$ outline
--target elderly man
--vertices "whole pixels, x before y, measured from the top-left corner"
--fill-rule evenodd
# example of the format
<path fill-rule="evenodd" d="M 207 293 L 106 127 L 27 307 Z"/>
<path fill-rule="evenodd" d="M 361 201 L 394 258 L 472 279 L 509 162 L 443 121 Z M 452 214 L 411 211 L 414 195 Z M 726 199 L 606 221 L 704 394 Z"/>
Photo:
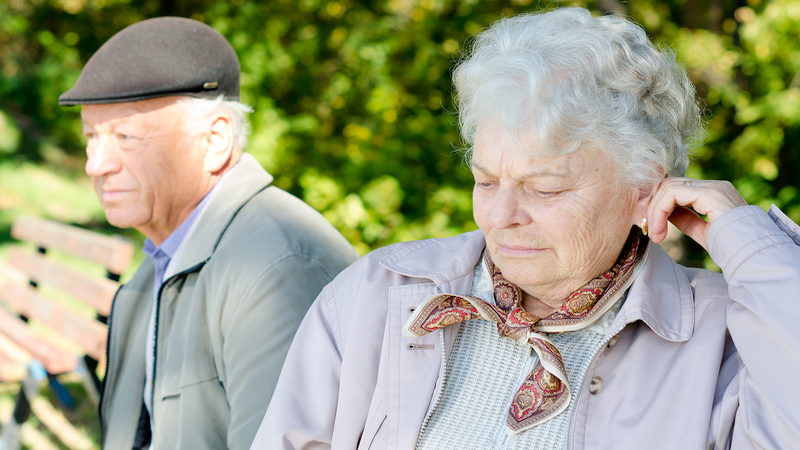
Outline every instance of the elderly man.
<path fill-rule="evenodd" d="M 221 35 L 203 23 L 181 18 L 156 18 L 132 25 L 111 38 L 88 62 L 75 86 L 59 98 L 61 105 L 82 105 L 83 129 L 88 141 L 86 166 L 109 222 L 117 227 L 133 227 L 147 235 L 144 250 L 147 256 L 138 271 L 116 296 L 109 323 L 108 364 L 100 407 L 103 447 L 113 449 L 193 449 L 248 448 L 268 405 L 291 340 L 304 314 L 320 290 L 357 256 L 352 247 L 321 215 L 296 198 L 270 184 L 272 179 L 250 155 L 241 153 L 247 137 L 246 106 L 239 102 L 239 62 L 233 49 Z"/>

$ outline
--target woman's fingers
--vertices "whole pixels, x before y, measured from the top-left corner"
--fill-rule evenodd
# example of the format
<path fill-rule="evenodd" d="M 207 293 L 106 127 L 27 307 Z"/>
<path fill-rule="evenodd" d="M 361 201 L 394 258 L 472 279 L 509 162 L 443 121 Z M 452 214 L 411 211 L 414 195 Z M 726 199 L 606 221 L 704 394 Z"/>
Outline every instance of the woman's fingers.
<path fill-rule="evenodd" d="M 680 179 L 668 177 L 664 179 L 657 189 L 650 203 L 648 214 L 649 232 L 650 237 L 654 242 L 659 243 L 663 241 L 666 237 L 668 229 L 668 220 L 677 206 L 681 206 L 677 190 L 681 190 L 681 187 L 689 187 L 683 184 Z M 681 199 L 685 201 L 687 193 L 685 192 L 680 195 Z"/>
<path fill-rule="evenodd" d="M 673 223 L 678 229 L 698 243 L 704 248 L 706 248 L 705 241 L 706 232 L 709 225 L 702 217 L 690 209 L 681 206 L 677 206 L 669 217 L 669 221 Z"/>
<path fill-rule="evenodd" d="M 682 231 L 705 248 L 705 238 L 708 227 L 718 217 L 731 209 L 747 204 L 735 188 L 727 181 L 712 181 L 673 177 L 669 177 L 664 179 L 654 195 L 649 208 L 648 219 L 651 231 L 651 237 L 654 242 L 661 242 L 666 236 L 668 226 L 666 221 L 671 221 Z M 709 221 L 707 224 L 698 214 L 706 215 Z M 694 211 L 687 209 L 691 207 Z"/>

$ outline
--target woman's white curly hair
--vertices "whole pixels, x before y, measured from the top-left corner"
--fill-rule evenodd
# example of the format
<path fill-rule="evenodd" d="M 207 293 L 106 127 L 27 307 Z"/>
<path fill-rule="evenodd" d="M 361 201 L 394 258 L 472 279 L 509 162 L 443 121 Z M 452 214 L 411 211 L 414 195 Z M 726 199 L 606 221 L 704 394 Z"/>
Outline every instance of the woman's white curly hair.
<path fill-rule="evenodd" d="M 659 50 L 650 41 L 641 27 L 621 17 L 608 15 L 595 18 L 584 8 L 564 8 L 544 13 L 520 15 L 499 20 L 476 37 L 470 50 L 458 64 L 453 75 L 462 137 L 470 157 L 477 129 L 482 124 L 488 124 L 526 135 L 533 134 L 556 153 L 568 153 L 586 145 L 596 146 L 621 167 L 621 181 L 630 188 L 645 188 L 659 182 L 665 175 L 682 177 L 689 163 L 688 151 L 702 132 L 702 123 L 693 85 L 669 48 Z"/>

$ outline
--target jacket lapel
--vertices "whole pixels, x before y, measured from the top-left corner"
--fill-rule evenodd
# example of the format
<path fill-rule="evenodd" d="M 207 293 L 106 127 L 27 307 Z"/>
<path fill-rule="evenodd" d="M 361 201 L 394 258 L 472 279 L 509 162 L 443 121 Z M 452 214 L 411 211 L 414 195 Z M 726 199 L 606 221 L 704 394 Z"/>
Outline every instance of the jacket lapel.
<path fill-rule="evenodd" d="M 443 292 L 451 292 L 457 286 L 449 286 L 449 282 L 472 272 L 485 246 L 485 242 L 482 233 L 478 230 L 451 238 L 443 239 L 432 239 L 414 242 L 404 246 L 398 251 L 389 255 L 381 261 L 381 265 L 391 271 L 408 277 L 428 279 L 444 289 Z"/>

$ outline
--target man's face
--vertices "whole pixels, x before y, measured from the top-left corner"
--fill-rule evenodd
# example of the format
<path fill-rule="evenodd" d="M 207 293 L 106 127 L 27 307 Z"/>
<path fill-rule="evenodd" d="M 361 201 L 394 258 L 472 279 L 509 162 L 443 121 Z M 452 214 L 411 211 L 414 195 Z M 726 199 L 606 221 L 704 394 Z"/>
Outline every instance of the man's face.
<path fill-rule="evenodd" d="M 109 223 L 120 228 L 135 227 L 149 237 L 158 245 L 187 217 L 208 190 L 209 178 L 203 167 L 204 152 L 201 145 L 202 140 L 186 132 L 184 108 L 176 103 L 176 96 L 124 103 L 84 106 L 82 110 L 83 130 L 87 140 L 87 154 L 86 173 L 90 176 Z"/>

